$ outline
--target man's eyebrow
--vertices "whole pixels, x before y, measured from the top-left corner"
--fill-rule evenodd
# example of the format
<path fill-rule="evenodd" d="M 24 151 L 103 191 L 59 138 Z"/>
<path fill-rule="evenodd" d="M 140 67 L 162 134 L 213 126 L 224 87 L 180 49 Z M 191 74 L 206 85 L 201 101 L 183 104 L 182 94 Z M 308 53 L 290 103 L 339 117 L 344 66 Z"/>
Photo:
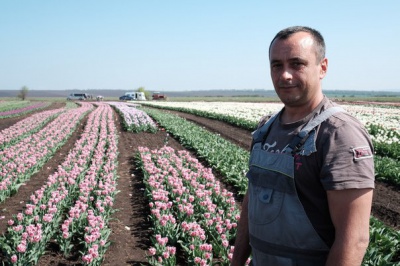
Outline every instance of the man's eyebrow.
<path fill-rule="evenodd" d="M 270 64 L 273 64 L 281 62 L 281 60 L 276 59 L 272 59 L 270 62 Z"/>
<path fill-rule="evenodd" d="M 289 58 L 288 61 L 291 62 L 306 62 L 309 61 L 303 58 L 297 57 L 292 57 L 294 58 Z M 273 59 L 270 61 L 270 65 L 271 64 L 281 63 L 283 61 L 278 59 Z"/>
<path fill-rule="evenodd" d="M 295 57 L 291 58 L 287 61 L 297 61 L 306 62 L 307 60 L 303 58 L 298 57 Z"/>

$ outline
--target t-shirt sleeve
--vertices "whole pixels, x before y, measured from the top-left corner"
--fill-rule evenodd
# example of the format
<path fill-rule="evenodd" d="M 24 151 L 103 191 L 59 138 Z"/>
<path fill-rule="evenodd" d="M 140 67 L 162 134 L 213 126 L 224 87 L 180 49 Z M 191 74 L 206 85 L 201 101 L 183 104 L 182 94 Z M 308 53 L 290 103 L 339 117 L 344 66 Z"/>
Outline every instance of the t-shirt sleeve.
<path fill-rule="evenodd" d="M 323 143 L 321 176 L 320 176 L 323 187 L 327 190 L 358 189 L 367 188 L 374 188 L 374 170 L 373 147 L 371 140 L 366 130 L 360 122 L 347 114 L 342 114 L 335 118 L 334 122 L 325 128 L 323 133 L 324 139 Z"/>

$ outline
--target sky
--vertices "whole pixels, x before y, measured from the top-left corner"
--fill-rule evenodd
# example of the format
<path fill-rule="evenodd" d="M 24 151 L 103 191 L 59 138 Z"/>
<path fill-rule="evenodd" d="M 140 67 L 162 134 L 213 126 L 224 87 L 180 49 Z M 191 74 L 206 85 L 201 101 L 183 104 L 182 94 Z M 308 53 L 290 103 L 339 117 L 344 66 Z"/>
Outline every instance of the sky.
<path fill-rule="evenodd" d="M 275 34 L 283 28 L 296 25 L 308 26 L 319 30 L 325 38 L 329 68 L 322 85 L 324 90 L 400 91 L 399 79 L 400 73 L 400 0 L 381 1 L 359 0 L 312 1 L 308 0 L 264 1 L 210 0 L 195 1 L 161 0 L 118 0 L 114 1 L 92 0 L 0 0 L 0 90 L 17 90 L 26 85 L 30 90 L 121 89 L 131 90 L 141 87 L 151 91 L 166 91 L 266 89 L 273 90 L 269 69 L 268 47 Z"/>

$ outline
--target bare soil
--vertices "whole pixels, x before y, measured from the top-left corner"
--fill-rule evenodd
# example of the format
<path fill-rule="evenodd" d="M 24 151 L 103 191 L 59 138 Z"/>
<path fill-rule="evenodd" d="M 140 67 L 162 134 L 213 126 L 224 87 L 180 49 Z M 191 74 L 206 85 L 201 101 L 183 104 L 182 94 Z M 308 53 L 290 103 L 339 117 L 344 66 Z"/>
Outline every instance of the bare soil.
<path fill-rule="evenodd" d="M 110 237 L 111 245 L 106 254 L 102 265 L 107 266 L 138 265 L 146 265 L 146 252 L 150 246 L 149 236 L 151 232 L 151 226 L 147 220 L 148 214 L 147 202 L 143 194 L 144 188 L 142 181 L 141 173 L 136 170 L 135 154 L 140 146 L 146 146 L 152 149 L 159 148 L 165 145 L 166 133 L 161 129 L 156 133 L 131 133 L 123 131 L 120 117 L 115 113 L 115 122 L 119 128 L 119 132 L 118 187 L 119 192 L 116 197 L 114 205 L 117 210 L 113 216 L 110 226 L 112 230 Z M 86 123 L 85 118 L 70 138 L 42 168 L 13 196 L 0 204 L 0 233 L 6 233 L 7 221 L 15 214 L 21 211 L 32 192 L 41 186 L 46 178 L 52 173 L 63 160 L 65 156 L 80 136 Z M 400 230 L 400 195 L 399 188 L 376 182 L 372 212 L 374 216 L 397 230 Z M 228 140 L 248 150 L 251 142 L 251 132 L 237 128 L 226 123 L 189 114 L 173 112 L 200 125 L 208 130 L 219 134 Z M 39 261 L 38 266 L 62 266 L 81 265 L 77 257 L 64 258 L 55 243 L 50 243 L 45 254 Z M 15 118 L 0 119 L 0 131 L 23 119 L 31 114 Z M 167 144 L 177 150 L 186 149 L 170 136 Z M 55 103 L 46 109 L 53 109 L 62 107 L 65 103 Z M 237 203 L 240 204 L 240 196 Z M 215 172 L 216 177 L 220 175 Z"/>

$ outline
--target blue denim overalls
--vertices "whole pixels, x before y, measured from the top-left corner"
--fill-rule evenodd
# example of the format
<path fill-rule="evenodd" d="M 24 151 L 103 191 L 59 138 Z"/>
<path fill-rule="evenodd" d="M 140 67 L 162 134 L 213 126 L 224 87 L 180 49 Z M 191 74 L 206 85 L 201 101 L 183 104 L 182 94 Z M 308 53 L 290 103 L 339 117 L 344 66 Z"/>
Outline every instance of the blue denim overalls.
<path fill-rule="evenodd" d="M 294 178 L 294 155 L 299 154 L 303 156 L 307 156 L 316 151 L 316 132 L 315 128 L 334 113 L 345 111 L 340 107 L 331 107 L 309 121 L 303 129 L 294 137 L 289 145 L 280 153 L 273 153 L 263 150 L 262 146 L 268 134 L 270 126 L 279 115 L 275 115 L 263 126 L 253 133 L 253 144 L 247 176 L 249 180 L 248 194 L 249 202 L 248 208 L 250 244 L 252 248 L 252 265 L 290 266 L 299 265 L 309 266 L 314 265 L 324 265 L 330 249 L 317 233 L 308 218 L 297 194 Z"/>

